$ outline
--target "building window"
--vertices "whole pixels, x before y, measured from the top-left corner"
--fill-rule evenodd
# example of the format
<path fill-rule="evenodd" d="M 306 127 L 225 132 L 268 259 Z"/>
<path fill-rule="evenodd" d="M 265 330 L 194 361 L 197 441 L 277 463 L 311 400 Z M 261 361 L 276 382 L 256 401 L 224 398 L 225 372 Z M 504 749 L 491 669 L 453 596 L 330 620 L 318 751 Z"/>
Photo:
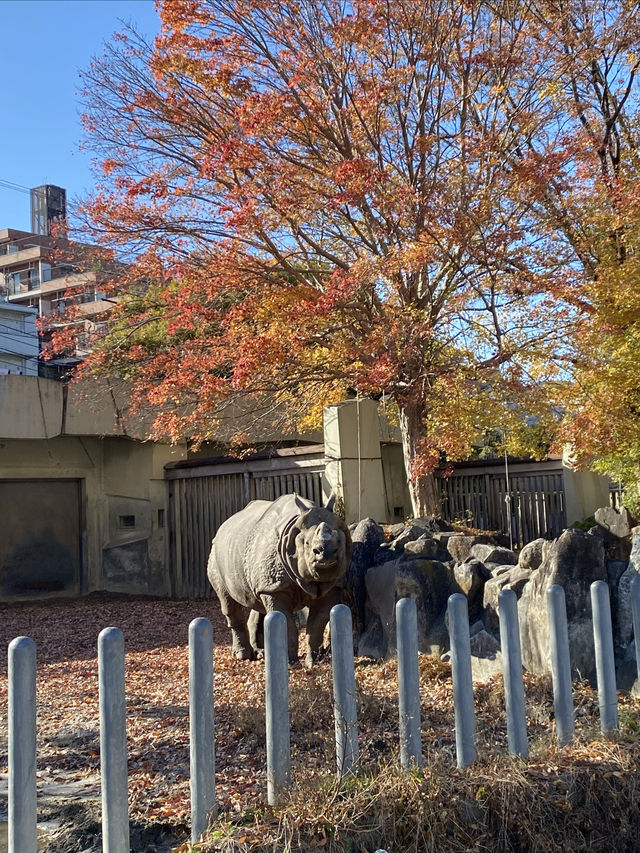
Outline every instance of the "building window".
<path fill-rule="evenodd" d="M 135 520 L 135 515 L 119 515 L 119 527 L 122 529 L 128 529 L 135 528 L 136 525 Z"/>

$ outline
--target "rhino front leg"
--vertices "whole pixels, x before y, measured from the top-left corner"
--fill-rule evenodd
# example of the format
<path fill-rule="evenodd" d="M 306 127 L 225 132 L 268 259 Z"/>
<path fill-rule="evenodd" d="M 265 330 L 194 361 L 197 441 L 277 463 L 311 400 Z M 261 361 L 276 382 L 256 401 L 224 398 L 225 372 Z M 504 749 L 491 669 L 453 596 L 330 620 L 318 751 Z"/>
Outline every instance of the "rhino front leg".
<path fill-rule="evenodd" d="M 264 614 L 253 609 L 249 615 L 248 624 L 250 643 L 253 649 L 260 655 L 264 648 Z"/>
<path fill-rule="evenodd" d="M 325 629 L 329 621 L 331 608 L 342 601 L 342 589 L 334 587 L 324 596 L 313 601 L 309 607 L 306 629 L 306 657 L 305 662 L 307 667 L 311 668 L 314 663 L 318 661 L 324 652 L 323 643 Z"/>
<path fill-rule="evenodd" d="M 262 601 L 267 613 L 275 611 L 281 612 L 286 616 L 287 624 L 288 658 L 290 663 L 296 663 L 298 660 L 298 628 L 296 624 L 291 604 L 288 597 L 276 595 L 261 595 Z"/>

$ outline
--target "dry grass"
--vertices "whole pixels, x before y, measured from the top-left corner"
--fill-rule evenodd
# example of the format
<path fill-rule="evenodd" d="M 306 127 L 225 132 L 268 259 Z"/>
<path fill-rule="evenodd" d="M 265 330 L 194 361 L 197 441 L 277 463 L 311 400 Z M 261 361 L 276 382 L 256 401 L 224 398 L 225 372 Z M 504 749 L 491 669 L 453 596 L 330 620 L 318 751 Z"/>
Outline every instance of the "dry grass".
<path fill-rule="evenodd" d="M 420 663 L 425 766 L 421 772 L 401 772 L 397 760 L 397 709 L 393 663 L 356 662 L 359 696 L 361 767 L 356 775 L 343 779 L 317 769 L 306 750 L 318 750 L 325 759 L 334 755 L 330 690 L 320 675 L 304 675 L 315 684 L 312 692 L 297 689 L 299 673 L 292 673 L 292 737 L 295 785 L 288 799 L 279 808 L 250 808 L 241 814 L 224 813 L 213 826 L 207 840 L 189 849 L 206 853 L 294 853 L 371 853 L 381 847 L 395 853 L 432 853 L 470 851 L 553 853 L 557 851 L 640 851 L 640 815 L 637 774 L 640 755 L 640 708 L 631 697 L 620 698 L 620 731 L 606 740 L 600 735 L 596 693 L 586 682 L 575 685 L 576 735 L 571 747 L 559 749 L 554 736 L 551 678 L 525 676 L 530 756 L 526 762 L 507 753 L 502 679 L 498 677 L 475 689 L 478 759 L 474 767 L 456 770 L 450 668 L 432 658 L 422 657 Z"/>

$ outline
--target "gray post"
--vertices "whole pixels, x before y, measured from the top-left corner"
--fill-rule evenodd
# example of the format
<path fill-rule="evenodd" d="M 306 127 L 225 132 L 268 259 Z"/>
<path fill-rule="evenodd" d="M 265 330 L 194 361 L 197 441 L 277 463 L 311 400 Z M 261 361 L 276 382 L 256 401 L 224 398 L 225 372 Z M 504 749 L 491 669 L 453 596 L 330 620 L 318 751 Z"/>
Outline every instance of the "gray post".
<path fill-rule="evenodd" d="M 267 613 L 264 622 L 264 643 L 265 665 L 267 772 L 267 797 L 269 805 L 276 805 L 282 793 L 290 784 L 290 738 L 287 621 L 285 615 L 277 610 Z"/>
<path fill-rule="evenodd" d="M 633 626 L 638 680 L 640 680 L 640 577 L 636 576 L 631 580 L 630 590 Z"/>
<path fill-rule="evenodd" d="M 339 774 L 349 774 L 357 764 L 359 751 L 358 747 L 357 712 L 351 611 L 345 604 L 337 604 L 330 611 L 330 622 L 334 700 L 337 769 Z"/>
<path fill-rule="evenodd" d="M 190 724 L 190 773 L 191 795 L 191 839 L 194 844 L 200 839 L 210 820 L 215 814 L 216 803 L 215 788 L 215 746 L 214 723 L 213 666 L 213 628 L 211 622 L 204 618 L 195 618 L 189 625 L 189 698 Z"/>
<path fill-rule="evenodd" d="M 549 639 L 557 739 L 562 747 L 572 740 L 574 730 L 574 710 L 572 692 L 572 683 L 565 596 L 564 589 L 555 583 L 546 591 L 549 628 Z"/>
<path fill-rule="evenodd" d="M 128 785 L 124 656 L 124 637 L 120 628 L 108 627 L 101 631 L 98 639 L 100 737 L 103 853 L 130 853 L 130 844 L 128 809 Z"/>
<path fill-rule="evenodd" d="M 528 750 L 524 688 L 517 608 L 517 598 L 514 590 L 502 590 L 499 595 L 499 615 L 505 698 L 509 752 L 524 758 L 528 758 Z"/>
<path fill-rule="evenodd" d="M 32 639 L 23 636 L 13 639 L 8 648 L 8 853 L 37 853 L 36 745 L 36 646 Z"/>
<path fill-rule="evenodd" d="M 476 732 L 468 615 L 468 605 L 466 596 L 460 593 L 455 593 L 448 598 L 448 616 L 450 640 L 456 740 L 457 765 L 461 770 L 476 761 L 475 736 Z"/>
<path fill-rule="evenodd" d="M 417 620 L 416 603 L 408 597 L 397 601 L 396 608 L 398 675 L 400 752 L 401 765 L 405 768 L 413 766 L 420 770 L 422 763 L 419 672 L 418 667 Z"/>
<path fill-rule="evenodd" d="M 605 733 L 615 730 L 618 726 L 617 694 L 610 605 L 608 584 L 603 581 L 594 581 L 590 587 L 593 616 L 593 624 L 598 692 L 601 726 L 601 731 Z"/>

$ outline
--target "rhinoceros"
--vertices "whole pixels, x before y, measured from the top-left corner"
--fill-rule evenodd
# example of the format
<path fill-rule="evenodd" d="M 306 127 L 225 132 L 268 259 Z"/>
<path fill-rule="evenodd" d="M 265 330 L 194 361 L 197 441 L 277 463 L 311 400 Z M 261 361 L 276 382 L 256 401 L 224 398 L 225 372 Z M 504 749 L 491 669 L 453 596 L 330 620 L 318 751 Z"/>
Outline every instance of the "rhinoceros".
<path fill-rule="evenodd" d="M 318 657 L 331 607 L 338 601 L 336 584 L 346 573 L 349 564 L 351 545 L 349 531 L 342 519 L 332 512 L 333 499 L 324 508 L 295 494 L 287 494 L 273 501 L 255 500 L 221 524 L 213 541 L 207 568 L 208 577 L 220 601 L 222 611 L 231 630 L 233 655 L 241 659 L 254 659 L 261 644 L 260 634 L 264 614 L 275 610 L 283 612 L 287 619 L 289 661 L 298 659 L 298 634 L 293 613 L 305 607 L 309 608 L 306 631 L 306 663 L 310 666 Z"/>

